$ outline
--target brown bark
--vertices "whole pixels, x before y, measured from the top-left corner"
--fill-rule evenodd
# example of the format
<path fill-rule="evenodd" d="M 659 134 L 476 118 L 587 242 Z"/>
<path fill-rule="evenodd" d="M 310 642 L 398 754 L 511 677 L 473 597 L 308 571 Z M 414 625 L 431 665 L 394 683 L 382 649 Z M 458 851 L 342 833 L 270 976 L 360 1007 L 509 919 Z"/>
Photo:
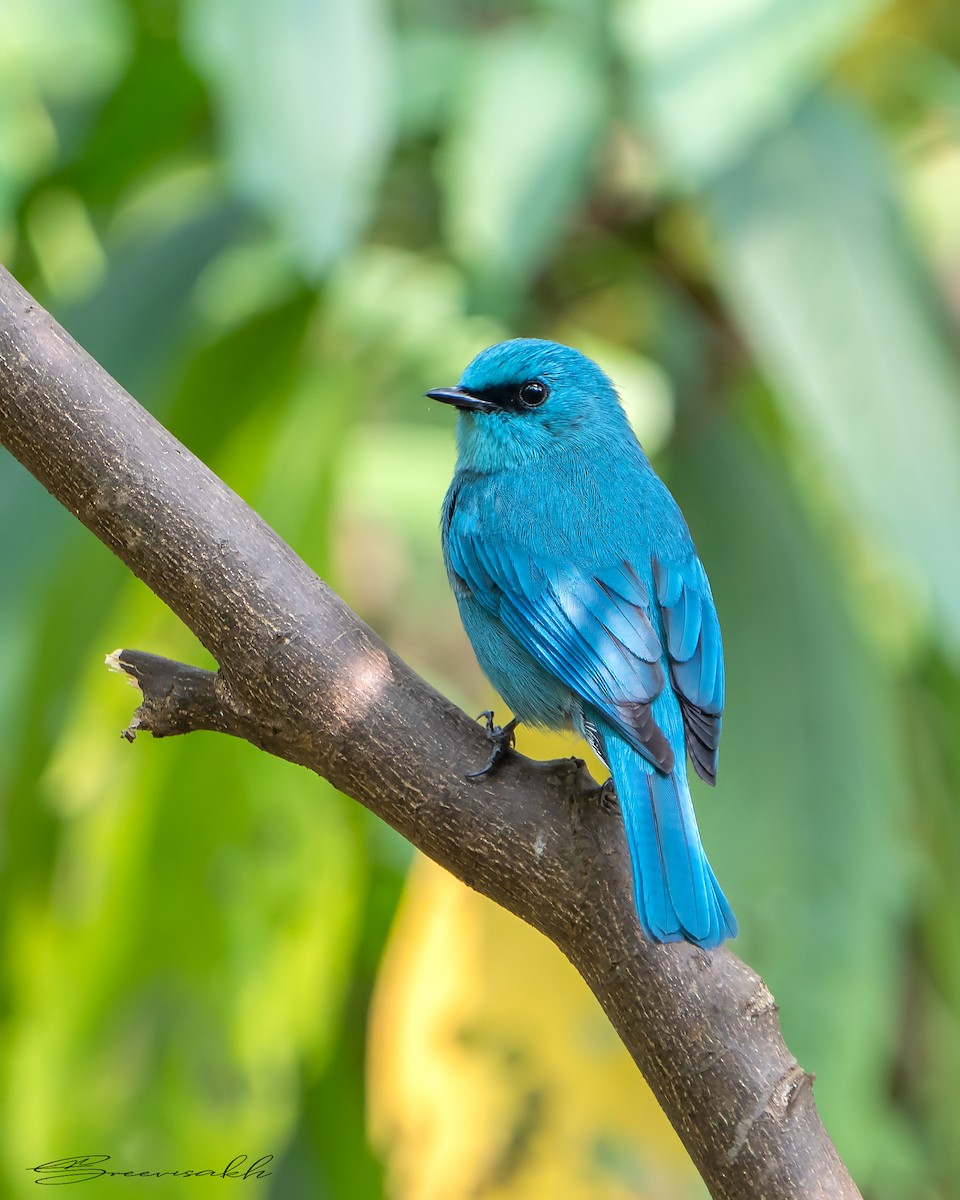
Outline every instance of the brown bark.
<path fill-rule="evenodd" d="M 634 910 L 620 814 L 597 801 L 597 786 L 574 761 L 540 765 L 513 754 L 493 779 L 465 781 L 464 767 L 483 763 L 488 749 L 481 729 L 399 660 L 246 504 L 124 392 L 6 272 L 0 269 L 0 439 L 42 483 L 137 574 L 191 628 L 220 664 L 217 675 L 133 651 L 119 652 L 118 666 L 138 678 L 145 697 L 135 720 L 158 735 L 213 728 L 236 735 L 320 774 L 386 820 L 426 854 L 545 933 L 570 959 L 592 988 L 717 1198 L 856 1197 L 858 1193 L 821 1123 L 813 1101 L 812 1083 L 782 1042 L 775 1003 L 760 978 L 726 949 L 706 953 L 687 945 L 656 947 L 642 939 Z"/>

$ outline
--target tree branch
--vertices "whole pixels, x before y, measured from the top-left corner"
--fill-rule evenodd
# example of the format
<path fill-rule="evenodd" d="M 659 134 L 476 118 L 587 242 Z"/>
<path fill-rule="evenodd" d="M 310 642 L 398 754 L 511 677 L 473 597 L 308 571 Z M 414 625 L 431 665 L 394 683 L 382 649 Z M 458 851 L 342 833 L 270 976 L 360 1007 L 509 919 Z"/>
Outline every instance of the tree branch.
<path fill-rule="evenodd" d="M 859 1195 L 815 1112 L 811 1082 L 782 1042 L 775 1003 L 762 981 L 726 949 L 707 953 L 687 945 L 655 947 L 643 939 L 636 919 L 621 819 L 596 801 L 596 784 L 574 761 L 541 765 L 512 754 L 495 778 L 466 782 L 464 765 L 483 762 L 488 750 L 481 729 L 401 662 L 242 500 L 156 422 L 0 267 L 0 441 L 192 629 L 220 665 L 217 675 L 132 651 L 119 651 L 116 665 L 137 677 L 145 695 L 133 725 L 163 735 L 201 728 L 229 732 L 323 776 L 380 816 L 437 862 L 551 937 L 586 979 L 657 1096 L 715 1198 L 831 1197 L 848 1200 Z"/>

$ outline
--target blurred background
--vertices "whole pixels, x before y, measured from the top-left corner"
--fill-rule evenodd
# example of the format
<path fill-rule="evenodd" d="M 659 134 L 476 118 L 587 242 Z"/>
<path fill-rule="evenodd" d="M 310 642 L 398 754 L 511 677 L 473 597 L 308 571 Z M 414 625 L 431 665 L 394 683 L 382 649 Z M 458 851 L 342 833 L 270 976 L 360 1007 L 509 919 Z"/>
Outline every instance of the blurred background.
<path fill-rule="evenodd" d="M 736 948 L 776 995 L 788 1046 L 817 1077 L 816 1098 L 837 1145 L 869 1198 L 937 1200 L 960 1195 L 960 76 L 960 13 L 945 0 L 464 0 L 0 0 L 0 259 L 137 398 L 242 494 L 420 672 L 473 713 L 494 703 L 460 628 L 441 567 L 437 514 L 453 461 L 453 416 L 421 393 L 454 382 L 471 354 L 506 335 L 546 335 L 584 348 L 614 376 L 641 438 L 681 502 L 713 583 L 727 647 L 728 698 L 719 788 L 696 793 L 706 845 L 743 926 Z M 703 1186 L 586 989 L 545 940 L 413 854 L 401 839 L 319 779 L 217 735 L 121 743 L 136 697 L 101 665 L 104 653 L 128 645 L 209 665 L 205 652 L 151 594 L 4 453 L 0 465 L 0 1195 L 32 1196 L 33 1165 L 78 1152 L 109 1154 L 114 1170 L 222 1170 L 234 1155 L 275 1156 L 245 1195 L 401 1200 L 702 1198 Z M 205 1180 L 88 1183 L 151 1197 L 218 1194 L 236 1184 Z M 575 743 L 521 733 L 520 748 L 534 755 L 573 753 Z"/>

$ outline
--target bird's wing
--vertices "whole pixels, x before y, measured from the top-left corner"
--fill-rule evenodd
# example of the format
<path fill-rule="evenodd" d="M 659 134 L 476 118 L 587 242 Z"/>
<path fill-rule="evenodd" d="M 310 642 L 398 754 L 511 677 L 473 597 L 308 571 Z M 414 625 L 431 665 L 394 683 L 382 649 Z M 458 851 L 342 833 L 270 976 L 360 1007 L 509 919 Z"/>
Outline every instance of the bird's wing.
<path fill-rule="evenodd" d="M 715 784 L 724 694 L 724 671 L 720 628 L 713 600 L 703 567 L 694 554 L 680 567 L 653 560 L 654 579 L 667 642 L 670 674 L 681 705 L 688 751 L 695 770 L 707 783 Z"/>
<path fill-rule="evenodd" d="M 589 574 L 567 564 L 532 557 L 518 548 L 462 534 L 449 539 L 450 565 L 478 602 L 496 617 L 533 657 L 612 723 L 638 752 L 664 772 L 673 770 L 674 754 L 668 740 L 652 716 L 651 704 L 664 688 L 663 648 L 650 616 L 651 598 L 645 585 L 628 563 L 620 563 Z"/>

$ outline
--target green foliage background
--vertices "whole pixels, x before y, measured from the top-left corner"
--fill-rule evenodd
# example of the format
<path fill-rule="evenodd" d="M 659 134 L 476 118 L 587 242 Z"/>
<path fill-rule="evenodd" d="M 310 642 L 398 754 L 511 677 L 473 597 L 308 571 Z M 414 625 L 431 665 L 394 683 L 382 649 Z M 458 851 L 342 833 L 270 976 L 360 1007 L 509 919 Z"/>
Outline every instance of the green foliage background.
<path fill-rule="evenodd" d="M 452 383 L 475 350 L 512 333 L 558 337 L 597 356 L 623 386 L 641 435 L 682 504 L 714 583 L 730 668 L 720 788 L 698 798 L 707 844 L 744 929 L 737 948 L 777 995 L 787 1041 L 816 1081 L 824 1119 L 864 1189 L 873 1197 L 951 1197 L 960 1193 L 960 432 L 957 326 L 960 298 L 960 18 L 948 3 L 862 0 L 350 0 L 0 0 L 0 257 L 117 378 L 248 500 L 426 676 L 467 706 L 481 693 L 441 577 L 435 517 L 452 461 L 451 415 L 420 399 L 426 387 Z M 203 662 L 205 654 L 169 614 L 7 456 L 0 458 L 0 1189 L 16 1197 L 33 1187 L 29 1165 L 84 1150 L 153 1169 L 217 1164 L 240 1152 L 278 1155 L 260 1197 L 384 1195 L 383 1170 L 364 1129 L 364 1021 L 371 989 L 410 855 L 400 840 L 320 781 L 223 738 L 120 744 L 133 697 L 101 668 L 102 653 L 127 644 Z M 186 1186 L 149 1182 L 149 1195 L 184 1195 Z"/>

